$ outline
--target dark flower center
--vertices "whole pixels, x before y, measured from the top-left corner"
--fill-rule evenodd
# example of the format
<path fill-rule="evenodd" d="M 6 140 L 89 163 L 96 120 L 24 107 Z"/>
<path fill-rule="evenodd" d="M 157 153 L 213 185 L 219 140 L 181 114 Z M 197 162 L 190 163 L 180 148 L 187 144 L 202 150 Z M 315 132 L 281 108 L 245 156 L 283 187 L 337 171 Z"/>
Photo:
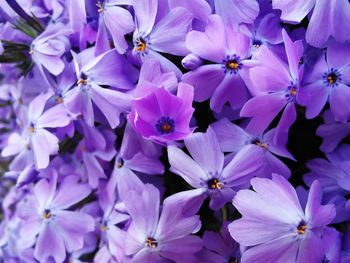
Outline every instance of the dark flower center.
<path fill-rule="evenodd" d="M 157 121 L 156 125 L 155 125 L 159 133 L 160 132 L 162 134 L 168 134 L 174 132 L 175 128 L 175 125 L 174 120 L 169 117 L 162 117 Z"/>
<path fill-rule="evenodd" d="M 223 185 L 217 178 L 212 178 L 214 179 L 209 179 L 211 180 L 207 181 L 208 188 L 211 189 L 219 189 L 219 190 L 221 189 Z"/>
<path fill-rule="evenodd" d="M 296 84 L 292 83 L 291 84 L 287 89 L 287 91 L 285 95 L 287 102 L 295 102 L 297 94 L 298 94 L 298 88 Z"/>
<path fill-rule="evenodd" d="M 52 213 L 50 209 L 45 209 L 42 215 L 45 219 L 50 219 L 52 217 Z"/>
<path fill-rule="evenodd" d="M 77 83 L 77 85 L 83 84 L 81 85 L 86 85 L 87 83 L 88 76 L 83 72 L 81 72 L 80 77 Z"/>
<path fill-rule="evenodd" d="M 252 140 L 251 143 L 256 145 L 264 149 L 268 149 L 266 148 L 268 147 L 266 143 L 261 142 L 260 139 L 256 138 Z"/>
<path fill-rule="evenodd" d="M 327 77 L 327 82 L 332 85 L 333 84 L 337 81 L 337 75 L 334 73 L 330 73 Z"/>
<path fill-rule="evenodd" d="M 302 235 L 303 233 L 304 235 L 307 229 L 307 226 L 305 222 L 303 221 L 298 225 L 297 230 L 298 234 Z"/>
<path fill-rule="evenodd" d="M 152 237 L 148 237 L 145 243 L 145 247 L 154 249 L 157 248 L 158 244 L 157 240 L 156 240 Z"/>
<path fill-rule="evenodd" d="M 140 37 L 136 39 L 136 51 L 140 52 L 144 52 L 147 46 L 147 44 L 145 40 L 141 37 Z"/>
<path fill-rule="evenodd" d="M 328 86 L 337 86 L 341 80 L 341 75 L 339 71 L 333 68 L 331 68 L 328 72 L 324 73 L 323 77 L 324 83 Z"/>
<path fill-rule="evenodd" d="M 225 73 L 229 72 L 230 74 L 234 73 L 235 74 L 241 69 L 243 65 L 239 56 L 235 55 L 231 56 L 227 56 L 226 59 L 223 60 L 224 66 L 223 66 Z"/>
<path fill-rule="evenodd" d="M 256 48 L 258 48 L 263 44 L 261 40 L 256 40 L 258 39 L 254 40 L 253 39 L 252 45 Z"/>

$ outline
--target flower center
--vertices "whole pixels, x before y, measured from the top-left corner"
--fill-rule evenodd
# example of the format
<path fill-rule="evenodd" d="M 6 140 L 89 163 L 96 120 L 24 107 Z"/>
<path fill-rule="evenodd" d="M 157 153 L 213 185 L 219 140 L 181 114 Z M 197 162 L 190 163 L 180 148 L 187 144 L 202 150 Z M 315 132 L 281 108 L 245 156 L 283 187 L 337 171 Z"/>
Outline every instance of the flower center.
<path fill-rule="evenodd" d="M 332 86 L 330 87 L 337 86 L 341 80 L 341 74 L 336 69 L 332 68 L 328 71 L 329 72 L 324 73 L 323 77 L 324 83 L 328 86 Z"/>
<path fill-rule="evenodd" d="M 235 74 L 241 69 L 243 65 L 239 56 L 235 55 L 231 56 L 227 56 L 226 59 L 223 60 L 223 68 L 226 74 L 228 71 L 231 75 L 233 73 Z"/>
<path fill-rule="evenodd" d="M 77 85 L 81 85 L 79 84 L 86 85 L 87 83 L 87 81 L 88 77 L 85 73 L 81 72 L 80 77 L 77 83 Z"/>
<path fill-rule="evenodd" d="M 154 249 L 157 248 L 158 244 L 158 243 L 154 238 L 150 237 L 148 237 L 145 243 L 145 247 Z"/>
<path fill-rule="evenodd" d="M 218 190 L 222 189 L 223 185 L 223 183 L 222 183 L 216 178 L 212 179 L 210 179 L 207 183 L 209 189 L 220 189 Z"/>
<path fill-rule="evenodd" d="M 106 223 L 105 222 L 101 224 L 100 228 L 101 232 L 105 232 L 107 229 Z"/>
<path fill-rule="evenodd" d="M 301 222 L 300 223 L 298 227 L 297 226 L 297 231 L 299 235 L 305 234 L 306 230 L 307 230 L 307 226 L 305 222 L 303 221 Z"/>
<path fill-rule="evenodd" d="M 287 91 L 285 95 L 287 102 L 295 102 L 297 94 L 298 94 L 298 88 L 296 84 L 292 83 L 291 84 L 287 89 Z"/>
<path fill-rule="evenodd" d="M 45 209 L 42 215 L 45 219 L 50 219 L 52 217 L 52 213 L 50 209 Z"/>
<path fill-rule="evenodd" d="M 139 52 L 144 52 L 147 46 L 147 44 L 145 40 L 141 37 L 140 37 L 136 39 L 136 51 Z"/>
<path fill-rule="evenodd" d="M 35 127 L 33 123 L 31 123 L 28 128 L 29 133 L 31 133 L 31 134 L 35 132 Z"/>
<path fill-rule="evenodd" d="M 253 47 L 258 48 L 263 44 L 261 40 L 256 40 L 258 39 L 254 40 L 253 41 L 252 43 Z"/>
<path fill-rule="evenodd" d="M 101 1 L 98 1 L 96 4 L 96 5 L 98 9 L 98 13 L 100 13 L 100 14 L 104 12 L 104 10 L 103 5 Z"/>
<path fill-rule="evenodd" d="M 256 145 L 264 149 L 267 149 L 268 147 L 268 145 L 267 144 L 260 141 L 261 140 L 257 138 L 253 140 L 252 141 L 251 143 Z"/>
<path fill-rule="evenodd" d="M 168 134 L 174 132 L 175 128 L 175 125 L 174 120 L 168 117 L 162 117 L 157 121 L 156 125 L 155 125 L 159 133 L 160 132 L 162 134 Z"/>

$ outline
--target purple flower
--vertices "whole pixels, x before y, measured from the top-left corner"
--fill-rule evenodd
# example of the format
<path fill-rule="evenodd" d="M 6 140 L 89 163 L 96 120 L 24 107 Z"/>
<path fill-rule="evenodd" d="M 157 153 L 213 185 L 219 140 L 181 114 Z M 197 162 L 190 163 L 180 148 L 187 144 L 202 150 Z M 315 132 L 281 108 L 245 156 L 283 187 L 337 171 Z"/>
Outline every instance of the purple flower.
<path fill-rule="evenodd" d="M 133 19 L 130 13 L 125 9 L 117 5 L 119 1 L 109 0 L 101 1 L 97 1 L 97 5 L 99 16 L 99 25 L 97 37 L 96 42 L 96 51 L 98 51 L 97 55 L 101 54 L 110 49 L 109 39 L 108 36 L 108 32 L 111 34 L 115 48 L 121 54 L 125 53 L 128 47 L 128 45 L 124 37 L 124 35 L 133 31 L 134 27 Z"/>
<path fill-rule="evenodd" d="M 177 97 L 163 88 L 155 88 L 153 92 L 142 98 L 134 99 L 132 103 L 132 110 L 128 117 L 135 130 L 145 138 L 161 143 L 165 143 L 184 139 L 193 132 L 193 128 L 188 127 L 194 110 L 192 107 L 193 91 L 193 87 L 184 83 L 180 83 L 178 87 Z"/>
<path fill-rule="evenodd" d="M 91 54 L 92 48 L 78 55 L 73 54 L 77 79 L 77 84 L 74 88 L 67 92 L 63 98 L 64 102 L 72 113 L 81 114 L 88 125 L 93 126 L 95 118 L 92 101 L 96 105 L 103 114 L 112 128 L 119 126 L 119 118 L 120 114 L 129 110 L 130 108 L 131 97 L 126 93 L 108 88 L 100 87 L 106 85 L 126 91 L 132 88 L 133 86 L 130 80 L 123 74 L 128 69 L 134 70 L 121 55 L 118 54 L 115 50 L 111 50 L 95 58 Z"/>
<path fill-rule="evenodd" d="M 219 121 L 212 124 L 211 125 L 216 134 L 222 151 L 230 153 L 231 158 L 239 152 L 246 146 L 250 145 L 249 152 L 247 152 L 247 158 L 263 164 L 261 168 L 256 172 L 256 176 L 263 177 L 271 177 L 271 173 L 277 173 L 282 175 L 287 178 L 289 178 L 291 173 L 289 169 L 277 156 L 288 158 L 294 160 L 293 156 L 288 151 L 286 148 L 287 139 L 287 134 L 279 134 L 278 139 L 277 140 L 275 135 L 276 129 L 269 130 L 265 133 L 259 135 L 255 135 L 250 133 L 238 126 L 232 123 L 228 119 L 224 118 Z"/>
<path fill-rule="evenodd" d="M 306 207 L 304 212 L 300 204 L 295 190 L 284 177 L 274 174 L 272 179 L 259 178 L 255 178 L 251 181 L 254 191 L 250 190 L 243 190 L 239 191 L 233 200 L 234 205 L 242 215 L 241 219 L 235 221 L 229 225 L 229 230 L 232 237 L 242 246 L 247 246 L 252 247 L 243 253 L 242 262 L 256 262 L 260 261 L 281 262 L 287 262 L 291 260 L 294 262 L 321 262 L 325 254 L 324 248 L 325 242 L 322 238 L 323 228 L 332 221 L 335 216 L 335 210 L 333 205 L 321 205 L 321 190 L 320 185 L 317 181 L 313 183 L 310 190 Z"/>
<path fill-rule="evenodd" d="M 174 71 L 179 77 L 183 73 L 170 61 L 157 52 L 167 53 L 180 56 L 186 55 L 189 53 L 185 46 L 185 39 L 193 18 L 192 14 L 183 7 L 176 7 L 172 9 L 163 17 L 157 21 L 157 16 L 158 0 L 145 0 L 143 1 L 133 0 L 132 3 L 135 13 L 135 22 L 136 28 L 133 34 L 133 41 L 134 45 L 133 54 L 138 56 L 142 61 L 146 58 L 154 58 L 160 61 L 162 67 L 168 71 Z"/>
<path fill-rule="evenodd" d="M 41 67 L 45 67 L 49 72 L 55 75 L 59 75 L 64 69 L 65 65 L 61 58 L 64 53 L 69 49 L 69 42 L 67 36 L 69 32 L 65 25 L 61 23 L 57 23 L 50 26 L 40 35 L 32 41 L 30 52 L 32 58 L 37 65 Z"/>
<path fill-rule="evenodd" d="M 30 147 L 34 154 L 35 165 L 36 169 L 43 169 L 47 167 L 49 163 L 49 156 L 58 153 L 58 139 L 54 134 L 47 130 L 47 128 L 54 128 L 67 126 L 70 121 L 67 110 L 64 106 L 60 104 L 44 111 L 44 108 L 47 101 L 52 95 L 50 91 L 48 93 L 39 95 L 30 103 L 28 111 L 28 119 L 23 131 L 22 135 L 24 139 L 19 139 L 16 133 L 9 137 L 9 145 L 3 149 L 2 154 L 4 156 L 9 156 L 24 153 L 26 147 Z"/>
<path fill-rule="evenodd" d="M 330 109 L 336 121 L 346 122 L 350 114 L 350 108 L 347 103 L 350 98 L 350 91 L 347 85 L 350 84 L 350 61 L 350 45 L 334 43 L 327 48 L 327 52 L 321 56 L 312 69 L 312 70 L 303 81 L 303 85 L 300 91 L 300 96 L 297 98 L 299 103 L 307 107 L 306 116 L 308 118 L 314 118 L 321 112 L 328 100 L 330 105 Z"/>
<path fill-rule="evenodd" d="M 83 245 L 84 234 L 94 230 L 94 221 L 92 217 L 86 214 L 79 212 L 66 210 L 70 207 L 88 196 L 91 190 L 88 185 L 78 183 L 79 178 L 75 176 L 71 176 L 65 177 L 57 188 L 57 176 L 54 171 L 50 181 L 43 179 L 38 182 L 34 187 L 34 193 L 28 201 L 28 204 L 24 204 L 19 211 L 20 216 L 23 220 L 23 224 L 21 228 L 21 234 L 24 238 L 33 240 L 37 237 L 34 252 L 35 259 L 45 263 L 51 257 L 57 262 L 63 262 L 66 256 L 66 251 L 75 251 L 81 249 Z"/>
<path fill-rule="evenodd" d="M 228 221 L 225 221 L 222 226 L 220 232 L 209 231 L 205 231 L 203 235 L 204 249 L 198 253 L 198 257 L 201 261 L 200 262 L 210 263 L 214 263 L 239 262 L 241 256 L 239 244 L 234 241 L 230 235 L 227 227 L 229 223 Z"/>
<path fill-rule="evenodd" d="M 253 23 L 255 19 L 259 13 L 259 5 L 257 0 L 249 0 L 245 1 L 235 0 L 214 0 L 215 9 L 215 13 L 221 16 L 223 20 L 229 27 L 233 27 L 237 31 L 239 24 L 244 23 L 249 24 Z"/>
<path fill-rule="evenodd" d="M 302 47 L 301 42 L 293 42 L 284 29 L 282 33 L 285 45 L 285 48 L 288 60 L 288 66 L 277 56 L 266 47 L 262 47 L 261 50 L 254 55 L 254 59 L 258 65 L 255 66 L 250 69 L 250 76 L 253 88 L 252 92 L 255 96 L 246 103 L 243 107 L 240 114 L 243 117 L 252 117 L 247 129 L 253 133 L 262 133 L 282 109 L 283 111 L 277 130 L 277 134 L 284 132 L 293 124 L 296 119 L 295 103 L 300 88 L 299 85 L 302 75 L 299 71 L 299 61 L 302 55 Z"/>
<path fill-rule="evenodd" d="M 314 182 L 312 181 L 318 180 L 322 187 L 325 196 L 327 201 L 331 197 L 337 195 L 346 195 L 350 190 L 350 145 L 344 145 L 339 146 L 334 152 L 325 154 L 328 160 L 319 158 L 308 161 L 307 166 L 311 172 L 304 175 L 304 180 L 306 184 L 310 186 Z"/>
<path fill-rule="evenodd" d="M 185 140 L 185 145 L 192 157 L 191 158 L 181 150 L 174 146 L 168 146 L 168 154 L 169 162 L 171 166 L 170 170 L 174 173 L 179 175 L 188 183 L 193 187 L 199 189 L 203 195 L 209 195 L 211 199 L 210 206 L 212 209 L 217 210 L 223 206 L 226 202 L 232 200 L 236 190 L 240 187 L 247 185 L 254 174 L 258 171 L 262 164 L 261 160 L 257 160 L 253 158 L 250 158 L 246 155 L 252 151 L 257 152 L 259 148 L 252 149 L 253 146 L 249 145 L 237 153 L 237 154 L 228 164 L 224 165 L 224 155 L 220 148 L 218 141 L 214 132 L 210 127 L 206 133 L 194 133 Z M 190 190 L 196 195 L 198 191 L 194 190 Z"/>
<path fill-rule="evenodd" d="M 207 26 L 205 32 L 193 31 L 189 32 L 186 39 L 186 45 L 189 50 L 201 58 L 207 60 L 214 62 L 216 64 L 204 65 L 199 67 L 193 71 L 185 74 L 181 80 L 192 85 L 195 93 L 194 100 L 201 102 L 210 98 L 210 108 L 219 113 L 225 103 L 229 102 L 234 109 L 239 109 L 245 102 L 247 97 L 245 84 L 242 78 L 248 74 L 247 67 L 250 48 L 250 42 L 248 37 L 241 33 L 233 31 L 230 27 L 226 26 L 220 16 L 213 15 L 209 17 Z"/>
<path fill-rule="evenodd" d="M 288 23 L 299 23 L 313 8 L 313 10 L 306 33 L 306 39 L 309 44 L 318 47 L 323 47 L 327 40 L 332 36 L 339 42 L 344 42 L 350 38 L 348 33 L 350 30 L 350 3 L 346 0 L 333 0 L 329 1 L 319 0 L 312 0 L 308 1 L 298 0 L 293 1 L 285 0 L 273 0 L 272 2 L 273 8 L 282 10 L 281 19 Z"/>
<path fill-rule="evenodd" d="M 344 123 L 334 121 L 334 117 L 330 110 L 327 110 L 324 114 L 324 119 L 325 123 L 319 126 L 316 132 L 317 135 L 323 138 L 323 141 L 321 147 L 320 145 L 320 150 L 324 152 L 332 152 L 342 140 L 350 134 L 350 122 Z"/>
<path fill-rule="evenodd" d="M 185 210 L 186 206 L 180 206 L 174 195 L 164 200 L 162 211 L 160 214 L 159 190 L 150 184 L 146 184 L 142 192 L 130 191 L 125 201 L 125 205 L 131 217 L 132 221 L 128 229 L 125 244 L 125 251 L 126 255 L 133 256 L 132 262 L 138 263 L 147 262 L 163 262 L 167 260 L 171 260 L 178 263 L 185 262 L 194 262 L 194 254 L 202 248 L 202 244 L 201 239 L 197 236 L 191 235 L 191 233 L 198 231 L 199 222 L 199 217 L 195 215 L 188 215 L 188 211 Z"/>

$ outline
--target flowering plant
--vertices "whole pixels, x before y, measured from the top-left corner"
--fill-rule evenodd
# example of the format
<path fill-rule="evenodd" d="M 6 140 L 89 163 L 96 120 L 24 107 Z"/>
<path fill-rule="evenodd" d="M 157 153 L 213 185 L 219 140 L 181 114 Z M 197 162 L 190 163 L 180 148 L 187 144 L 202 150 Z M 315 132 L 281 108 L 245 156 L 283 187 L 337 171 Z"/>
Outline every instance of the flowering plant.
<path fill-rule="evenodd" d="M 62 263 L 66 262 L 127 263 L 295 263 L 350 263 L 350 147 L 348 139 L 350 134 L 350 2 L 346 0 L 49 0 L 0 0 L 0 263 Z"/>

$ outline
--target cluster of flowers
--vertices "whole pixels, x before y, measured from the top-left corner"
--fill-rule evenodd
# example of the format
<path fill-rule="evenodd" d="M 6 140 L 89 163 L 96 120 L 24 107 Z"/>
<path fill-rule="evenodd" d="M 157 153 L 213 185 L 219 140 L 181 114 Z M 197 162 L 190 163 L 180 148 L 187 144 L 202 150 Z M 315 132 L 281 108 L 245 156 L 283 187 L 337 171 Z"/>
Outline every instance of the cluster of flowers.
<path fill-rule="evenodd" d="M 350 3 L 346 0 L 33 0 L 0 0 L 0 140 L 1 156 L 0 201 L 2 205 L 0 232 L 0 262 L 13 263 L 49 262 L 146 263 L 224 263 L 228 262 L 259 263 L 293 263 L 350 262 L 350 145 L 343 142 L 350 132 Z M 299 117 L 308 122 L 318 119 L 317 136 L 324 138 L 320 150 L 309 161 L 304 176 L 292 175 L 289 163 L 297 161 L 290 151 L 290 137 L 303 136 L 302 131 L 290 132 Z M 297 145 L 301 150 L 309 145 Z"/>

